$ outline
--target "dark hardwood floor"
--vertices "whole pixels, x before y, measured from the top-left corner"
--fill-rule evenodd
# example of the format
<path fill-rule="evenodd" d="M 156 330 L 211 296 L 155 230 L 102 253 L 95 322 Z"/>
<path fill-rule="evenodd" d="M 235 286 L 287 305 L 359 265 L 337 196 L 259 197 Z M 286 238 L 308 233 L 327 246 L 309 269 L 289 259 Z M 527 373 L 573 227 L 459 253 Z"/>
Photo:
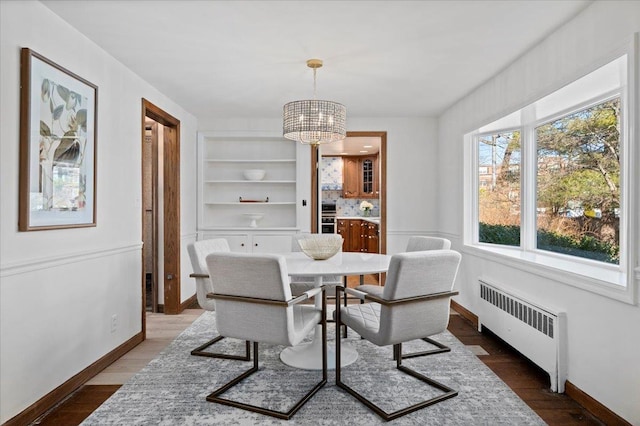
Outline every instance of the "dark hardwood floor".
<path fill-rule="evenodd" d="M 53 410 L 40 419 L 33 423 L 33 425 L 45 425 L 68 426 L 78 425 L 94 411 L 115 392 L 119 389 L 121 385 L 85 385 L 60 404 Z"/>
<path fill-rule="evenodd" d="M 571 398 L 564 394 L 550 392 L 550 382 L 548 374 L 535 365 L 489 331 L 478 332 L 471 322 L 453 312 L 447 329 L 466 345 L 473 345 L 482 347 L 488 354 L 477 356 L 498 376 L 549 425 L 605 425 Z"/>
<path fill-rule="evenodd" d="M 478 355 L 480 359 L 493 371 L 549 425 L 605 425 L 571 398 L 563 394 L 552 393 L 549 389 L 550 385 L 548 375 L 490 332 L 479 333 L 469 321 L 452 311 L 448 328 L 463 344 L 482 348 L 489 355 Z M 85 385 L 54 409 L 33 424 L 50 426 L 57 425 L 71 426 L 78 425 L 120 387 L 119 385 Z"/>

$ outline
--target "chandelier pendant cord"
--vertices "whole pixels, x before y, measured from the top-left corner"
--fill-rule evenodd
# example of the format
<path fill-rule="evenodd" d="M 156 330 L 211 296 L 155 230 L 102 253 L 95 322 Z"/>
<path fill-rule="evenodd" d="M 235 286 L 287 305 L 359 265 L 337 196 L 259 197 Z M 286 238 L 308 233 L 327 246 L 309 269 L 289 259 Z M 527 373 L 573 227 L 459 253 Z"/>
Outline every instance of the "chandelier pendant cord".
<path fill-rule="evenodd" d="M 316 76 L 317 68 L 313 68 L 313 74 L 314 86 L 313 95 L 313 99 L 316 100 L 316 85 L 317 81 L 316 80 Z"/>

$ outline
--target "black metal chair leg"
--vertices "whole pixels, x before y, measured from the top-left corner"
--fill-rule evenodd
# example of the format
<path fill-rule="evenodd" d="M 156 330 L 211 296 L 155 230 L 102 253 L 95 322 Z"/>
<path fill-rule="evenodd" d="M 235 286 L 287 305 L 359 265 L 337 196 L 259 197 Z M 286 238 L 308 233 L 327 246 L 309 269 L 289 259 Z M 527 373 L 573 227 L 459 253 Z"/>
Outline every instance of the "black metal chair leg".
<path fill-rule="evenodd" d="M 402 359 L 407 359 L 435 354 L 449 352 L 451 351 L 451 348 L 445 345 L 430 338 L 426 337 L 421 339 L 422 340 L 433 345 L 439 349 L 434 349 L 425 351 L 417 352 L 406 354 L 401 354 Z M 394 361 L 397 355 L 394 351 Z"/>
<path fill-rule="evenodd" d="M 327 380 L 326 337 L 326 319 L 324 315 L 321 321 L 322 329 L 323 365 L 323 378 L 307 393 L 299 400 L 295 404 L 292 408 L 285 412 L 274 410 L 224 398 L 219 395 L 221 395 L 248 377 L 257 372 L 259 368 L 258 343 L 254 341 L 253 348 L 253 353 L 254 360 L 252 368 L 248 370 L 224 385 L 217 389 L 206 397 L 207 401 L 229 406 L 281 419 L 289 420 L 302 406 L 326 384 Z M 326 302 L 323 296 L 323 312 L 326 312 Z"/>
<path fill-rule="evenodd" d="M 354 390 L 342 381 L 340 364 L 341 358 L 341 346 L 339 338 L 336 343 L 336 385 L 353 396 L 383 419 L 383 420 L 388 421 L 395 419 L 426 407 L 440 402 L 458 395 L 457 391 L 441 383 L 427 377 L 403 365 L 402 364 L 402 347 L 400 343 L 393 346 L 394 358 L 396 361 L 396 368 L 400 371 L 443 391 L 444 393 L 433 398 L 425 400 L 402 409 L 389 413 L 385 411 L 368 399 Z M 339 310 L 336 315 L 336 328 L 340 327 L 341 323 L 340 312 Z"/>
<path fill-rule="evenodd" d="M 346 325 L 343 325 L 342 330 L 343 330 L 344 338 L 348 338 L 348 329 Z M 343 278 L 344 287 L 346 288 L 348 283 L 348 277 L 345 275 Z M 348 298 L 346 294 L 345 293 L 344 302 L 344 307 L 348 307 Z M 339 309 L 340 304 L 339 303 L 339 299 L 337 299 L 336 302 L 337 309 Z M 338 294 L 338 289 L 336 287 L 336 298 Z"/>
<path fill-rule="evenodd" d="M 213 339 L 198 347 L 191 351 L 191 355 L 196 356 L 201 356 L 205 357 L 227 359 L 233 360 L 250 361 L 250 342 L 245 340 L 245 355 L 235 355 L 205 351 L 204 350 L 225 338 L 222 336 L 218 336 Z"/>

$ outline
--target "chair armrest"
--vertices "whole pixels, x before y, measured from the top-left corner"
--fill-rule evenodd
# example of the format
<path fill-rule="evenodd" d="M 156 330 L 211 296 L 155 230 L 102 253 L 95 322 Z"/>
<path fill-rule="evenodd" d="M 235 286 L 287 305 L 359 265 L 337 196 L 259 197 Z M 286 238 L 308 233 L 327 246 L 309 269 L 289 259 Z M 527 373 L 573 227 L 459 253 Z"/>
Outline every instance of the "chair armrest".
<path fill-rule="evenodd" d="M 325 288 L 321 287 L 315 287 L 310 290 L 308 290 L 303 293 L 299 296 L 287 301 L 288 305 L 288 306 L 295 305 L 318 295 L 318 293 L 323 293 Z"/>
<path fill-rule="evenodd" d="M 358 298 L 358 299 L 365 300 L 367 293 L 357 290 L 350 288 L 343 288 L 345 293 L 352 295 Z"/>
<path fill-rule="evenodd" d="M 209 276 L 210 275 L 206 274 L 193 273 L 189 275 L 189 277 L 196 278 L 209 278 Z"/>
<path fill-rule="evenodd" d="M 316 287 L 306 291 L 302 294 L 306 294 L 308 299 L 314 297 L 319 294 L 324 290 L 324 286 L 320 287 Z"/>
<path fill-rule="evenodd" d="M 317 295 L 321 291 L 324 295 L 324 288 L 315 288 L 305 292 L 296 298 L 285 301 L 269 299 L 249 297 L 245 296 L 228 295 L 216 293 L 209 293 L 206 295 L 207 299 L 214 299 L 236 301 L 248 303 L 274 305 L 288 307 L 306 300 Z"/>
<path fill-rule="evenodd" d="M 459 294 L 459 291 L 450 291 L 446 292 L 436 293 L 420 296 L 401 299 L 389 300 L 384 299 L 365 293 L 364 300 L 368 300 L 388 306 L 418 302 L 428 300 L 432 300 L 454 296 Z"/>
<path fill-rule="evenodd" d="M 365 297 L 366 293 L 350 288 L 349 288 L 342 286 L 335 286 L 336 292 L 340 292 L 345 293 L 345 298 L 347 294 L 347 293 L 357 297 L 358 298 L 364 300 L 364 295 Z"/>
<path fill-rule="evenodd" d="M 258 298 L 243 296 L 232 295 L 228 295 L 217 293 L 209 293 L 205 296 L 209 299 L 220 300 L 225 300 L 243 302 L 248 303 L 263 304 L 285 306 L 289 306 L 288 301 L 275 300 L 271 299 Z"/>

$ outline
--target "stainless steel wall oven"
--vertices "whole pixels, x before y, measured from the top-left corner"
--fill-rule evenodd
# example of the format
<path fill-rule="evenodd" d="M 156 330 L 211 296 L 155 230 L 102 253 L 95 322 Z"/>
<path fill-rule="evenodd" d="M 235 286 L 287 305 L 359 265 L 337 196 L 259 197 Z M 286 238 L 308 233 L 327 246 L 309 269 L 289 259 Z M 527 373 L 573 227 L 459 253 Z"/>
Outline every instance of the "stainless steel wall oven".
<path fill-rule="evenodd" d="M 321 223 L 321 233 L 336 233 L 336 213 L 337 211 L 335 203 L 327 202 L 323 202 L 321 208 L 322 206 Z"/>

